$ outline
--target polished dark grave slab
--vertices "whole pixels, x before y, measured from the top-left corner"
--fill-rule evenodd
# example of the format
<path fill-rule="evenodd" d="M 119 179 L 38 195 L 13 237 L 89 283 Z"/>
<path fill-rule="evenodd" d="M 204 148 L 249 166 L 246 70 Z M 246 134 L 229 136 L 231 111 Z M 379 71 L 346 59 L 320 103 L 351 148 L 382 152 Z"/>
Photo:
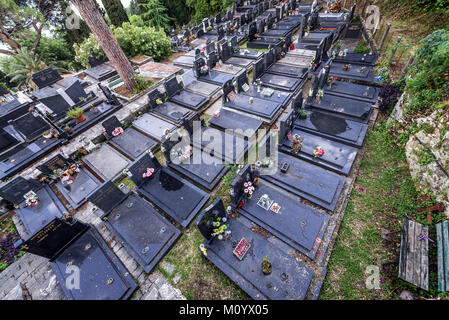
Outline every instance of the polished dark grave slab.
<path fill-rule="evenodd" d="M 379 94 L 379 88 L 370 86 L 363 85 L 340 81 L 337 80 L 331 85 L 326 82 L 323 87 L 324 93 L 327 95 L 332 95 L 349 98 L 373 104 L 377 102 Z"/>
<path fill-rule="evenodd" d="M 38 232 L 19 246 L 20 249 L 43 257 L 48 259 L 59 283 L 67 298 L 71 300 L 125 300 L 131 297 L 138 286 L 129 272 L 104 241 L 99 233 L 91 227 L 73 219 L 63 220 L 59 218 L 55 218 L 47 224 Z M 70 287 L 65 284 L 73 284 L 73 277 L 76 270 L 80 270 L 79 287 Z"/>
<path fill-rule="evenodd" d="M 182 141 L 182 137 L 174 133 L 170 138 L 163 141 L 164 153 L 166 161 L 168 167 L 209 191 L 212 191 L 218 184 L 229 169 L 220 159 L 215 159 L 206 153 L 201 153 L 200 157 L 196 157 L 195 152 L 201 152 L 201 150 L 196 148 L 191 148 L 190 143 Z"/>
<path fill-rule="evenodd" d="M 276 89 L 292 92 L 296 91 L 302 83 L 303 79 L 285 76 L 265 73 L 265 65 L 263 61 L 262 61 L 255 64 L 254 70 L 254 74 L 253 79 L 260 79 L 262 82 L 262 86 L 269 87 Z"/>
<path fill-rule="evenodd" d="M 273 48 L 265 55 L 266 69 L 266 73 L 271 74 L 280 75 L 297 78 L 303 79 L 307 76 L 310 65 L 305 66 L 305 65 L 301 66 L 278 63 L 284 59 L 279 60 L 279 62 L 276 62 L 276 58 L 275 53 Z"/>
<path fill-rule="evenodd" d="M 14 93 L 10 92 L 1 86 L 0 90 L 2 90 L 0 93 L 0 125 L 7 125 L 8 121 L 16 118 L 26 113 L 32 104 L 21 97 Z"/>
<path fill-rule="evenodd" d="M 193 71 L 194 75 L 199 81 L 213 84 L 221 86 L 229 80 L 234 81 L 234 76 L 217 72 L 211 70 L 215 65 L 215 59 L 209 59 L 207 66 L 203 58 L 195 59 Z M 202 71 L 202 67 L 206 66 L 209 69 L 205 71 Z"/>
<path fill-rule="evenodd" d="M 274 174 L 261 175 L 260 177 L 281 188 L 302 198 L 331 211 L 335 209 L 345 182 L 345 178 L 325 170 L 319 167 L 281 152 L 277 154 L 277 159 L 276 163 L 278 166 Z M 272 133 L 267 135 L 260 145 L 259 149 L 266 147 L 266 156 L 270 157 L 270 142 L 275 141 Z M 260 159 L 263 164 L 265 159 Z"/>
<path fill-rule="evenodd" d="M 263 52 L 261 51 L 255 50 L 241 49 L 238 43 L 237 38 L 235 35 L 228 40 L 227 45 L 230 49 L 231 57 L 241 58 L 254 60 L 258 60 L 263 56 Z"/>
<path fill-rule="evenodd" d="M 128 167 L 129 175 L 131 179 L 136 185 L 138 191 L 145 197 L 166 213 L 183 227 L 187 227 L 188 225 L 209 199 L 209 194 L 172 172 L 168 169 L 161 166 L 156 158 L 152 157 L 148 154 L 144 154 Z M 150 178 L 144 178 L 142 173 L 146 173 L 149 168 L 153 168 L 154 172 Z"/>
<path fill-rule="evenodd" d="M 92 92 L 86 92 L 83 87 L 81 81 L 77 78 L 71 77 L 67 77 L 50 86 L 43 87 L 31 94 L 47 108 L 42 112 L 47 119 L 61 130 L 64 130 L 69 137 L 73 137 L 88 129 L 95 124 L 121 108 L 123 105 L 116 100 L 104 102 Z M 67 111 L 75 107 L 81 107 L 84 111 L 83 115 L 85 120 L 81 122 L 66 116 Z M 112 97 L 113 95 L 109 92 Z"/>
<path fill-rule="evenodd" d="M 180 124 L 183 120 L 192 116 L 193 115 L 193 111 L 173 103 L 169 101 L 165 100 L 164 95 L 157 89 L 155 89 L 148 94 L 148 104 L 150 108 L 150 113 L 151 113 L 160 117 L 175 124 Z"/>
<path fill-rule="evenodd" d="M 138 130 L 148 135 L 158 141 L 161 141 L 167 132 L 171 132 L 176 129 L 176 126 L 170 123 L 150 114 L 144 114 L 137 119 L 132 122 L 133 126 Z"/>
<path fill-rule="evenodd" d="M 200 149 L 203 153 L 207 153 L 211 156 L 220 159 L 224 162 L 234 164 L 244 159 L 245 154 L 250 150 L 253 145 L 252 143 L 238 136 L 229 134 L 225 132 L 212 128 L 205 128 L 204 120 L 201 120 L 197 117 L 184 122 L 183 126 L 190 136 L 190 141 L 194 148 Z"/>
<path fill-rule="evenodd" d="M 15 174 L 59 146 L 65 140 L 61 138 L 52 136 L 48 138 L 43 137 L 44 133 L 52 131 L 57 134 L 59 134 L 58 130 L 38 115 L 24 110 L 25 113 L 17 118 L 9 120 L 8 124 L 0 127 L 0 179 L 4 179 Z"/>
<path fill-rule="evenodd" d="M 185 91 L 182 86 L 178 81 L 176 77 L 174 77 L 164 83 L 164 87 L 168 97 L 168 101 L 170 101 L 196 111 L 200 110 L 207 105 L 209 99 L 199 94 L 191 92 Z"/>
<path fill-rule="evenodd" d="M 194 56 L 183 55 L 175 59 L 173 62 L 174 65 L 179 67 L 186 68 L 193 68 L 193 65 L 195 58 Z"/>
<path fill-rule="evenodd" d="M 294 125 L 300 129 L 307 132 L 348 145 L 356 147 L 361 147 L 368 129 L 368 125 L 363 123 L 349 120 L 341 117 L 337 117 L 331 114 L 324 113 L 317 111 L 307 111 L 305 118 L 299 115 L 299 113 L 303 106 L 302 89 L 300 94 L 298 94 L 294 99 L 292 103 L 292 109 L 296 113 Z"/>
<path fill-rule="evenodd" d="M 311 270 L 275 245 L 243 224 L 240 219 L 226 216 L 222 201 L 219 197 L 215 202 L 202 213 L 197 221 L 197 226 L 205 239 L 203 245 L 206 250 L 203 255 L 224 273 L 253 299 L 293 300 L 304 299 L 314 274 Z M 211 221 L 217 220 L 217 217 L 227 217 L 227 222 L 232 233 L 227 240 L 219 240 L 211 236 L 212 230 Z M 233 254 L 234 249 L 243 238 L 251 245 L 241 260 Z M 272 262 L 272 272 L 268 275 L 262 274 L 261 265 L 265 255 Z"/>
<path fill-rule="evenodd" d="M 279 140 L 279 150 L 292 155 L 301 159 L 312 163 L 329 170 L 345 175 L 349 174 L 358 151 L 357 148 L 346 145 L 309 133 L 298 128 L 294 124 L 296 117 L 295 113 L 292 109 L 281 121 L 280 125 Z M 301 150 L 297 153 L 291 151 L 291 141 L 296 134 L 304 138 Z M 321 147 L 325 152 L 321 157 L 314 157 L 314 151 L 317 147 Z"/>
<path fill-rule="evenodd" d="M 222 61 L 227 64 L 244 68 L 248 70 L 252 68 L 254 63 L 254 59 L 251 59 L 238 56 L 233 56 L 232 51 L 233 50 L 226 41 L 222 41 L 222 42 L 223 43 L 218 45 L 219 51 L 220 49 L 219 54 Z M 262 56 L 264 52 L 259 51 L 255 51 L 261 54 L 259 55 Z"/>
<path fill-rule="evenodd" d="M 82 159 L 83 163 L 103 181 L 112 180 L 116 179 L 122 174 L 122 170 L 128 166 L 130 162 L 127 158 L 107 144 L 103 144 L 99 149 L 94 151 L 90 153 Z"/>
<path fill-rule="evenodd" d="M 208 121 L 208 125 L 221 130 L 235 130 L 232 132 L 236 135 L 240 135 L 240 130 L 244 131 L 248 130 L 255 132 L 262 127 L 263 121 L 256 119 L 252 117 L 249 117 L 242 113 L 238 113 L 231 110 L 226 109 L 222 108 L 217 115 L 212 116 Z"/>
<path fill-rule="evenodd" d="M 351 53 L 346 53 L 346 55 L 345 56 L 341 56 L 337 55 L 334 59 L 333 61 L 347 64 L 347 63 L 364 65 L 375 66 L 376 63 L 379 57 L 378 55 L 374 54 Z"/>
<path fill-rule="evenodd" d="M 321 212 L 306 205 L 299 201 L 298 197 L 281 189 L 275 187 L 263 179 L 259 180 L 258 186 L 256 186 L 251 198 L 246 197 L 244 191 L 244 183 L 249 181 L 254 183 L 254 179 L 258 174 L 247 165 L 235 179 L 231 185 L 231 205 L 236 211 L 289 245 L 301 252 L 311 259 L 314 259 L 330 218 L 327 214 Z M 276 212 L 271 209 L 272 205 L 277 203 L 280 208 Z"/>
<path fill-rule="evenodd" d="M 221 89 L 221 86 L 215 85 L 210 83 L 199 81 L 194 76 L 193 70 L 189 70 L 183 74 L 184 90 L 201 95 L 209 99 L 218 94 Z"/>
<path fill-rule="evenodd" d="M 267 49 L 270 47 L 278 48 L 282 48 L 284 44 L 284 40 L 279 37 L 258 36 L 256 36 L 257 32 L 255 21 L 250 24 L 250 30 L 249 39 L 247 43 L 247 48 L 252 49 Z"/>
<path fill-rule="evenodd" d="M 113 66 L 111 62 L 103 60 L 104 59 L 100 60 L 96 59 L 91 56 L 88 57 L 89 61 L 89 66 L 90 64 L 91 68 L 84 70 L 84 73 L 90 76 L 96 80 L 98 81 L 102 81 L 107 79 L 117 74 L 117 72 Z"/>
<path fill-rule="evenodd" d="M 20 176 L 19 176 L 0 187 L 0 196 L 7 201 L 17 206 L 17 212 L 26 229 L 28 235 L 33 235 L 39 231 L 55 217 L 64 217 L 67 213 L 63 205 L 50 188 L 48 185 L 42 185 L 36 181 L 32 180 L 27 180 Z M 37 206 L 27 206 L 25 200 L 25 195 L 30 191 L 34 192 L 39 199 Z"/>
<path fill-rule="evenodd" d="M 365 66 L 358 64 L 350 64 L 349 70 L 344 70 L 344 67 L 349 64 L 337 62 L 332 62 L 329 72 L 329 76 L 337 77 L 346 79 L 362 81 L 362 82 L 373 83 L 374 81 L 375 73 L 373 67 L 369 66 Z"/>
<path fill-rule="evenodd" d="M 146 273 L 150 273 L 157 264 L 169 250 L 180 236 L 181 232 L 159 213 L 150 204 L 133 192 L 126 195 L 110 181 L 102 185 L 100 189 L 90 196 L 89 200 L 101 210 L 95 211 L 105 222 L 107 226 L 126 250 L 142 267 Z"/>
<path fill-rule="evenodd" d="M 360 148 L 362 145 L 368 129 L 368 124 L 363 123 L 350 120 L 328 114 L 315 111 L 309 111 L 306 119 L 297 118 L 294 125 L 304 131 L 351 146 Z"/>
<path fill-rule="evenodd" d="M 122 125 L 116 116 L 112 116 L 112 117 L 102 123 L 104 130 L 104 135 L 107 139 L 109 144 L 117 150 L 129 158 L 133 160 L 140 156 L 144 152 L 153 150 L 158 147 L 157 141 L 143 134 L 132 128 L 123 128 L 123 133 L 114 136 L 112 132 L 118 128 L 122 128 Z"/>
<path fill-rule="evenodd" d="M 248 76 L 245 72 L 237 77 L 237 90 L 239 94 L 252 97 L 266 100 L 274 102 L 279 104 L 283 107 L 285 107 L 292 97 L 292 93 L 287 92 L 270 88 L 260 86 L 260 88 L 257 86 L 249 83 Z"/>
<path fill-rule="evenodd" d="M 275 102 L 255 97 L 250 97 L 245 95 L 241 95 L 235 92 L 233 84 L 229 81 L 223 86 L 223 92 L 222 101 L 223 107 L 228 108 L 234 109 L 257 117 L 268 123 L 274 122 L 283 110 L 281 105 Z"/>
<path fill-rule="evenodd" d="M 334 116 L 341 117 L 345 119 L 366 123 L 369 121 L 373 108 L 372 104 L 348 98 L 338 96 L 330 95 L 325 94 L 318 102 L 314 99 L 308 99 L 305 104 L 305 109 L 313 111 L 319 111 L 330 114 Z"/>
<path fill-rule="evenodd" d="M 79 172 L 72 174 L 73 182 L 69 184 L 65 184 L 61 182 L 61 179 L 53 179 L 55 171 L 60 170 L 68 170 L 70 165 L 74 163 L 74 161 L 66 158 L 58 154 L 38 167 L 41 172 L 54 180 L 54 184 L 57 189 L 69 203 L 73 209 L 77 209 L 84 204 L 88 196 L 98 188 L 101 184 L 99 180 L 92 174 L 89 171 L 82 167 L 79 168 Z"/>

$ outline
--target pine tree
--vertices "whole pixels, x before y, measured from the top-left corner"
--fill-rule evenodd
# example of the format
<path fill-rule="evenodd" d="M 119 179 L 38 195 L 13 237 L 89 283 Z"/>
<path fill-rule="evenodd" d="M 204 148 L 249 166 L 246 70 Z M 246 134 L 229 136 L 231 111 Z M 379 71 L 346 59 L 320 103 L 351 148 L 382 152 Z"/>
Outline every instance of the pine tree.
<path fill-rule="evenodd" d="M 157 0 L 149 0 L 143 4 L 138 4 L 146 11 L 142 15 L 143 20 L 150 26 L 157 28 L 162 28 L 166 30 L 170 30 L 170 26 L 169 24 L 173 19 L 169 17 L 167 13 L 166 14 L 167 9 Z"/>
<path fill-rule="evenodd" d="M 130 16 L 131 15 L 140 15 L 142 13 L 140 9 L 139 10 L 138 1 L 136 0 L 131 0 L 130 4 L 128 8 Z"/>
<path fill-rule="evenodd" d="M 112 63 L 115 68 L 129 90 L 133 90 L 135 86 L 135 78 L 134 69 L 122 50 L 117 40 L 103 18 L 100 13 L 96 8 L 95 4 L 95 0 L 70 0 L 77 8 L 81 16 L 92 32 L 108 58 Z"/>
<path fill-rule="evenodd" d="M 119 27 L 125 22 L 129 22 L 128 17 L 124 8 L 120 0 L 102 0 L 103 5 L 111 22 L 114 26 Z"/>

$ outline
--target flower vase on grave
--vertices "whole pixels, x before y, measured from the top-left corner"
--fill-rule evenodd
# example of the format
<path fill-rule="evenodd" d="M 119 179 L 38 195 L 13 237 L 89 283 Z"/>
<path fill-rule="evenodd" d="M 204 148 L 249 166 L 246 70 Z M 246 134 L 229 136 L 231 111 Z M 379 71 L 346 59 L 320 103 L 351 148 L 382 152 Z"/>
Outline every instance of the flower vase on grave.
<path fill-rule="evenodd" d="M 267 256 L 264 256 L 264 258 L 261 265 L 263 274 L 266 275 L 267 275 L 271 274 L 272 270 L 272 265 L 270 261 Z"/>
<path fill-rule="evenodd" d="M 254 177 L 254 181 L 253 182 L 255 187 L 258 187 L 259 185 L 259 177 Z"/>

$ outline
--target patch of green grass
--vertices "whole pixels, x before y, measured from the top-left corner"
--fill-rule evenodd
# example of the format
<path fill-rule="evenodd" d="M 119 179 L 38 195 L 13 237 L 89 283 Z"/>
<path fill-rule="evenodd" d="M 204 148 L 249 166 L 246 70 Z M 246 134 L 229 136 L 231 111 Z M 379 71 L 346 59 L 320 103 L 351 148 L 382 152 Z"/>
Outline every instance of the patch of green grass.
<path fill-rule="evenodd" d="M 175 245 L 165 257 L 164 260 L 174 266 L 175 270 L 172 274 L 168 274 L 159 263 L 157 269 L 171 281 L 176 274 L 179 274 L 180 280 L 176 285 L 187 299 L 217 299 L 221 300 L 240 299 L 249 299 L 249 297 L 221 271 L 206 259 L 198 249 L 200 244 L 203 242 L 203 237 L 196 227 L 194 223 L 184 230 L 184 233 Z M 226 205 L 229 203 L 229 194 L 230 186 L 236 175 L 237 165 L 230 165 L 230 170 L 224 178 L 223 183 L 211 198 L 209 203 L 213 202 L 217 197 L 221 197 Z"/>
<path fill-rule="evenodd" d="M 385 241 L 381 235 L 382 228 L 392 231 L 399 230 L 401 225 L 401 219 L 406 213 L 412 216 L 416 211 L 417 191 L 409 172 L 404 149 L 395 145 L 385 123 L 380 123 L 368 134 L 366 140 L 366 152 L 361 164 L 359 175 L 355 182 L 355 187 L 352 191 L 346 210 L 328 266 L 328 273 L 321 292 L 320 299 L 390 299 L 395 297 L 392 293 L 398 273 L 381 274 L 381 278 L 385 280 L 378 290 L 374 289 L 370 290 L 366 288 L 365 282 L 368 275 L 364 275 L 366 268 L 371 265 L 377 266 L 379 262 L 396 261 L 397 255 L 395 244 Z M 358 188 L 365 188 L 361 192 Z"/>

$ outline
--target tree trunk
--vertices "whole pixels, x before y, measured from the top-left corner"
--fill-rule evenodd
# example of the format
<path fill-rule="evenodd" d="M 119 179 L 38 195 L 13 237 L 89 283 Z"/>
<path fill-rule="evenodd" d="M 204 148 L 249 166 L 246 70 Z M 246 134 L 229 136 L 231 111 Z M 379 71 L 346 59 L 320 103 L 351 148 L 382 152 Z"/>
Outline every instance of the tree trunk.
<path fill-rule="evenodd" d="M 112 32 L 97 9 L 93 0 L 70 0 L 77 8 L 81 16 L 92 32 L 108 58 L 112 63 L 120 76 L 129 90 L 133 90 L 135 86 L 134 75 L 134 70 L 131 64 L 123 52 Z"/>

